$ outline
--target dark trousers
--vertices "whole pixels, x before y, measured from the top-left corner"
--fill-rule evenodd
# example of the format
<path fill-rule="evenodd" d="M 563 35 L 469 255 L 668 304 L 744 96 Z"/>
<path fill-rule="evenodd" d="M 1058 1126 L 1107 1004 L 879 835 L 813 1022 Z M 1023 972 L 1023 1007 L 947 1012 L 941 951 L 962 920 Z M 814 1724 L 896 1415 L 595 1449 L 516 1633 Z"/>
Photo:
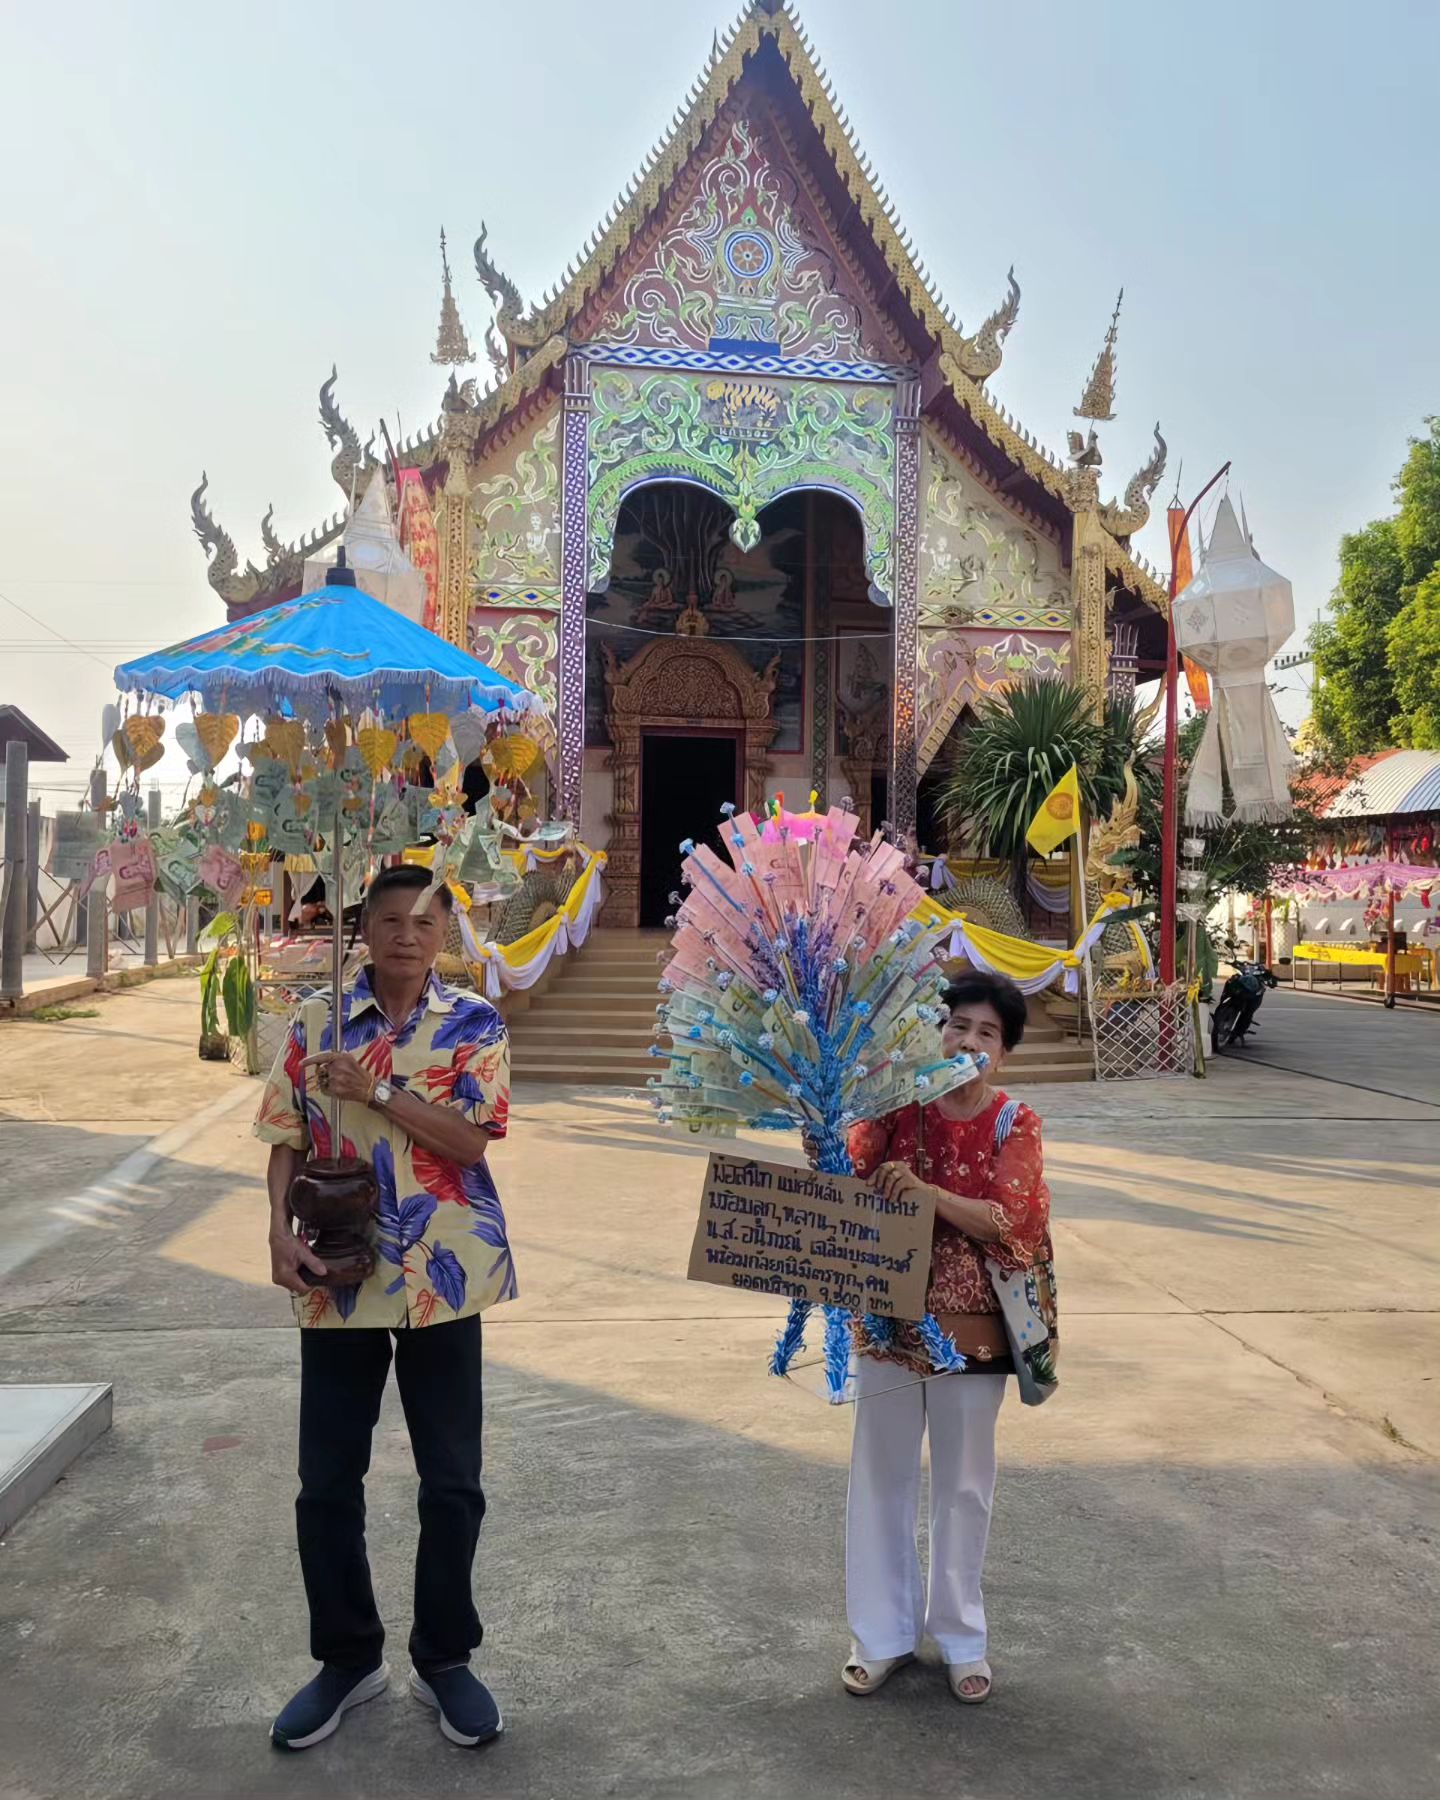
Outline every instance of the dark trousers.
<path fill-rule="evenodd" d="M 384 1638 L 366 1553 L 364 1481 L 392 1353 L 419 1481 L 419 1530 L 410 1657 L 421 1674 L 467 1660 L 483 1636 L 472 1595 L 472 1569 L 485 1503 L 481 1485 L 482 1339 L 479 1315 L 424 1328 L 301 1328 L 300 1491 L 296 1504 L 298 1545 L 311 1622 L 311 1653 L 319 1661 L 367 1671 L 379 1664 Z"/>

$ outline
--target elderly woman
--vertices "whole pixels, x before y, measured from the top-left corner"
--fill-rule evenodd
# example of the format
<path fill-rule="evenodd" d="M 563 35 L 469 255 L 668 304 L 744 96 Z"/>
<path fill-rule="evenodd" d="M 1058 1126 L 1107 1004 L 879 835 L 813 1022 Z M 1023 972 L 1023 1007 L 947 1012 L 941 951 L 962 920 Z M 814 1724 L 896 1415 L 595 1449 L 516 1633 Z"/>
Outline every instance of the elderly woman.
<path fill-rule="evenodd" d="M 981 1582 L 996 1476 L 995 1429 L 1012 1355 L 985 1258 L 1017 1271 L 1050 1256 L 1040 1120 L 1029 1108 L 1010 1102 L 992 1083 L 1025 1030 L 1026 1001 L 1012 983 L 988 973 L 968 973 L 946 989 L 945 1054 L 983 1053 L 989 1061 L 984 1076 L 937 1099 L 855 1127 L 848 1143 L 856 1174 L 871 1176 L 888 1198 L 929 1186 L 937 1207 L 927 1305 L 967 1359 L 964 1372 L 936 1375 L 913 1327 L 902 1327 L 891 1344 L 873 1343 L 857 1325 L 855 1369 L 856 1404 L 846 1534 L 847 1611 L 854 1644 L 840 1679 L 853 1695 L 871 1695 L 932 1636 L 941 1651 L 954 1697 L 968 1705 L 984 1702 L 992 1690 Z M 930 1572 L 926 1600 L 916 1545 L 922 1440 L 928 1430 L 930 1449 Z"/>

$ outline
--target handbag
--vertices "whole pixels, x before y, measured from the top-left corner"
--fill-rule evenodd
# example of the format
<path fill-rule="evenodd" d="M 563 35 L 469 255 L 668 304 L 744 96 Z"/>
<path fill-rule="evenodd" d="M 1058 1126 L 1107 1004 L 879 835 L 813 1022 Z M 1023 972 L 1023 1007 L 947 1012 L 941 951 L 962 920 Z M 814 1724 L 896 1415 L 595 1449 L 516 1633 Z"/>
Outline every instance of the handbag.
<path fill-rule="evenodd" d="M 988 1255 L 984 1260 L 996 1296 L 1022 1404 L 1037 1407 L 1057 1391 L 1058 1308 L 1053 1258 L 1040 1259 L 1023 1271 L 1007 1270 Z M 1009 1099 L 997 1115 L 994 1132 L 994 1150 L 998 1153 L 1008 1138 L 1018 1115 L 1019 1103 Z M 925 1108 L 918 1109 L 917 1152 L 923 1154 Z"/>

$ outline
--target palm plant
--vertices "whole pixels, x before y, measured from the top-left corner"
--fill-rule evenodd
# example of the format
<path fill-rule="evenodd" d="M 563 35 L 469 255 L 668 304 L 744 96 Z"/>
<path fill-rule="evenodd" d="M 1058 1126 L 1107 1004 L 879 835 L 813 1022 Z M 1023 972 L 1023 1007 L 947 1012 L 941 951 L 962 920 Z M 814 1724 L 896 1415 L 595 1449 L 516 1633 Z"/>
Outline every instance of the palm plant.
<path fill-rule="evenodd" d="M 955 818 L 980 853 L 1009 861 L 1016 900 L 1024 907 L 1029 850 L 1025 833 L 1047 795 L 1073 763 L 1078 771 L 1082 797 L 1088 811 L 1106 810 L 1123 786 L 1123 758 L 1115 774 L 1107 765 L 1107 732 L 1094 718 L 1085 690 L 1057 680 L 1029 678 L 982 704 L 964 740 L 957 768 L 938 798 L 941 809 Z"/>

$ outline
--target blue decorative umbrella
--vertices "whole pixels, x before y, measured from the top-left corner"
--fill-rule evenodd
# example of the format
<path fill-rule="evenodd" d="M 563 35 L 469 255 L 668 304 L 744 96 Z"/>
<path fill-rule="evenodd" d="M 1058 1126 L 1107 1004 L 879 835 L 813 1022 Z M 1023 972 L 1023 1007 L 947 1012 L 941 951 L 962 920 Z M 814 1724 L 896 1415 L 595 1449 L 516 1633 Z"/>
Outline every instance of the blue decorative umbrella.
<path fill-rule="evenodd" d="M 328 713 L 399 715 L 422 711 L 457 715 L 473 708 L 492 717 L 541 709 L 535 697 L 519 685 L 359 590 L 341 547 L 326 586 L 180 644 L 116 667 L 114 680 L 122 691 L 174 700 L 194 696 L 205 710 L 265 714 L 285 708 L 320 720 Z M 343 961 L 343 811 L 338 799 L 329 833 L 332 845 L 332 1042 L 338 1045 Z M 332 1146 L 340 1145 L 340 1103 L 331 1099 Z"/>
<path fill-rule="evenodd" d="M 347 583 L 354 575 L 341 561 L 326 586 L 190 640 L 116 667 L 115 678 L 120 690 L 176 700 L 194 693 L 206 709 L 265 712 L 285 703 L 334 703 L 340 710 L 358 713 L 368 708 L 391 715 L 424 709 L 456 714 L 472 707 L 491 714 L 537 711 L 541 703 L 515 682 Z"/>

